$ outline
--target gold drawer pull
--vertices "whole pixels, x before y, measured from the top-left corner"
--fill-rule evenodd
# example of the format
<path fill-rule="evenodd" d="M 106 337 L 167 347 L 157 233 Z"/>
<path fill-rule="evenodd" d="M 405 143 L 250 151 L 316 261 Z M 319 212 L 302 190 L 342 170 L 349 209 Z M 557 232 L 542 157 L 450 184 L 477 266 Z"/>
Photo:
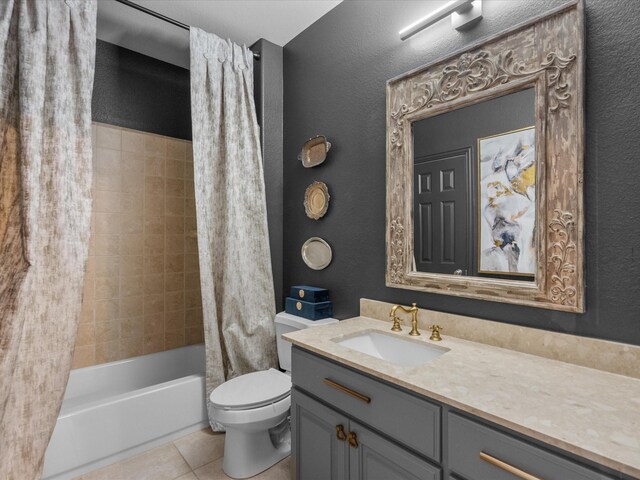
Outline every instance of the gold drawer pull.
<path fill-rule="evenodd" d="M 349 432 L 348 437 L 348 442 L 351 448 L 358 448 L 359 444 L 358 442 L 356 433 L 352 432 Z"/>
<path fill-rule="evenodd" d="M 544 480 L 539 477 L 534 476 L 496 458 L 483 452 L 480 452 L 480 458 L 485 461 L 501 469 L 506 471 L 519 478 L 525 480 Z"/>
<path fill-rule="evenodd" d="M 347 436 L 344 430 L 344 428 L 342 424 L 336 426 L 336 435 L 337 439 L 341 441 L 345 441 L 347 438 Z"/>
<path fill-rule="evenodd" d="M 325 377 L 324 382 L 325 384 L 342 392 L 354 397 L 359 400 L 367 404 L 371 402 L 370 398 L 349 388 L 335 382 Z"/>

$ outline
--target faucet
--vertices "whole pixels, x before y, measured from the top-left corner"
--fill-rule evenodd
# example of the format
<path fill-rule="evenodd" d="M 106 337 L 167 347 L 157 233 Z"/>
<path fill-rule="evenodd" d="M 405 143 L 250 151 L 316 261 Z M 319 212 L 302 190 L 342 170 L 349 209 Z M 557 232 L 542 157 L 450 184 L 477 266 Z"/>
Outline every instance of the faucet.
<path fill-rule="evenodd" d="M 421 335 L 417 328 L 417 320 L 418 308 L 414 302 L 411 308 L 406 307 L 401 305 L 394 305 L 390 312 L 390 316 L 393 322 L 392 331 L 398 332 L 402 330 L 400 324 L 400 318 L 396 315 L 396 311 L 400 309 L 406 313 L 411 313 L 412 317 L 411 321 L 412 329 L 408 335 L 415 336 Z"/>

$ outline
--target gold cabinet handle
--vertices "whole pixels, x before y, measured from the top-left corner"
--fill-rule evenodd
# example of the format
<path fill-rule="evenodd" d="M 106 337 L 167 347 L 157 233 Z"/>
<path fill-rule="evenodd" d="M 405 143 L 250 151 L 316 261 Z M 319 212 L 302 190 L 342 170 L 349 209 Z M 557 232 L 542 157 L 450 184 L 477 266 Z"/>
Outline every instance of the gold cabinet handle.
<path fill-rule="evenodd" d="M 348 437 L 348 442 L 351 448 L 358 448 L 359 445 L 358 442 L 356 433 L 352 432 L 349 432 Z"/>
<path fill-rule="evenodd" d="M 480 452 L 480 458 L 485 461 L 521 479 L 526 480 L 544 480 L 539 477 L 534 476 L 507 463 L 483 452 Z"/>
<path fill-rule="evenodd" d="M 347 436 L 344 430 L 344 429 L 343 425 L 340 424 L 335 427 L 336 429 L 336 435 L 337 439 L 341 441 L 345 441 L 347 438 Z"/>
<path fill-rule="evenodd" d="M 370 397 L 364 395 L 351 389 L 333 381 L 325 377 L 324 382 L 325 384 L 340 391 L 349 395 L 365 403 L 369 404 L 371 401 Z"/>

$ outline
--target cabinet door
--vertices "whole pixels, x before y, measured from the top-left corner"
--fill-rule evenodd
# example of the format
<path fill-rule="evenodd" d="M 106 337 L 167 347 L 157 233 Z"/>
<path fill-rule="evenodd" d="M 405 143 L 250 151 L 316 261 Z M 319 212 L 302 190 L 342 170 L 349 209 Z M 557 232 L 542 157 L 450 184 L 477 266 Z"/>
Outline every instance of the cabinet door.
<path fill-rule="evenodd" d="M 349 475 L 348 466 L 348 446 L 345 439 L 349 428 L 349 420 L 340 414 L 307 396 L 294 388 L 292 392 L 291 417 L 292 421 L 292 457 L 294 461 L 295 478 L 299 480 L 347 480 Z M 337 430 L 341 425 L 344 435 Z"/>
<path fill-rule="evenodd" d="M 348 441 L 349 447 L 350 480 L 440 480 L 441 472 L 439 468 L 418 457 L 359 424 L 351 420 Z"/>

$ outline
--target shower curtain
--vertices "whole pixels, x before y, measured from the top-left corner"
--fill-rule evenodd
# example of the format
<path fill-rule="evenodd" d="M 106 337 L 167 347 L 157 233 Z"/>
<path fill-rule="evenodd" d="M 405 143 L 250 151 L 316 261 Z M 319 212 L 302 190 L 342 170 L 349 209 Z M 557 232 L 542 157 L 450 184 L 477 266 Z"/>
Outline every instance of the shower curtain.
<path fill-rule="evenodd" d="M 198 240 L 206 351 L 206 381 L 207 401 L 212 390 L 226 380 L 245 373 L 277 366 L 274 327 L 275 303 L 268 237 L 264 180 L 257 121 L 253 96 L 253 56 L 250 50 L 193 27 L 191 33 L 191 100 Z M 209 407 L 210 422 L 215 430 L 222 430 L 211 418 Z"/>
<path fill-rule="evenodd" d="M 92 166 L 91 153 L 91 99 L 94 73 L 96 26 L 96 0 L 0 0 L 0 478 L 8 480 L 34 480 L 40 477 L 44 454 L 58 415 L 70 368 L 81 305 L 84 273 L 90 234 Z"/>

